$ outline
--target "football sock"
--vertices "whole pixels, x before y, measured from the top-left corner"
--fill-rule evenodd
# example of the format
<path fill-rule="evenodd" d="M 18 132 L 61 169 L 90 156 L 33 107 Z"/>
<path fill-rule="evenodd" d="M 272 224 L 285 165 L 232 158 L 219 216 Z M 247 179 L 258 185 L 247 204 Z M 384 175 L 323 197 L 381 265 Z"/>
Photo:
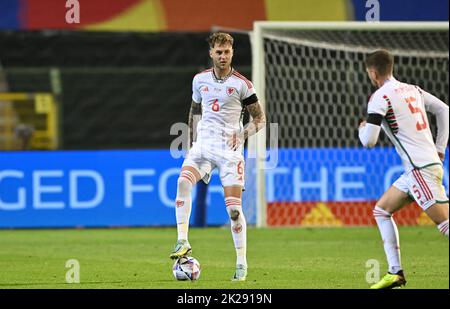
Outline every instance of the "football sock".
<path fill-rule="evenodd" d="M 246 221 L 242 210 L 241 199 L 234 197 L 227 197 L 225 200 L 226 208 L 231 220 L 231 231 L 233 240 L 237 255 L 236 264 L 241 264 L 247 267 L 246 250 Z"/>
<path fill-rule="evenodd" d="M 393 218 L 391 214 L 383 209 L 377 206 L 374 207 L 373 213 L 380 232 L 389 266 L 389 273 L 395 274 L 402 270 L 401 263 L 400 249 L 399 240 L 399 236 L 397 227 Z"/>
<path fill-rule="evenodd" d="M 194 174 L 187 170 L 182 171 L 178 180 L 177 192 L 176 201 L 176 218 L 177 224 L 178 240 L 188 240 L 188 234 L 189 222 L 192 204 L 191 192 L 194 184 L 196 183 L 196 178 Z"/>

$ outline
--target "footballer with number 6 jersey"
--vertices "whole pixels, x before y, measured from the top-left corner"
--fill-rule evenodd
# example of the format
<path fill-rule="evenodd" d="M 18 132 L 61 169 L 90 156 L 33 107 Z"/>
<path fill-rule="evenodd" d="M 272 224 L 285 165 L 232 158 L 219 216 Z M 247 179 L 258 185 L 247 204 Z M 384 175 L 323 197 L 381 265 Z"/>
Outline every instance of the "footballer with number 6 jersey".
<path fill-rule="evenodd" d="M 394 58 L 387 50 L 378 50 L 368 55 L 366 59 L 366 70 L 373 85 L 379 88 L 371 97 L 368 104 L 368 118 L 359 125 L 359 139 L 365 147 L 372 147 L 376 144 L 381 128 L 387 135 L 395 147 L 402 160 L 405 171 L 384 194 L 377 203 L 373 211 L 374 217 L 380 231 L 389 267 L 388 274 L 370 288 L 384 289 L 402 286 L 406 283 L 405 276 L 401 263 L 399 237 L 398 230 L 392 215 L 403 207 L 415 200 L 418 204 L 437 226 L 440 232 L 448 238 L 449 230 L 449 204 L 443 184 L 443 163 L 449 135 L 449 107 L 439 99 L 416 86 L 400 82 L 393 77 Z M 427 112 L 433 113 L 436 117 L 438 132 L 434 143 L 427 116 Z"/>
<path fill-rule="evenodd" d="M 246 243 L 246 222 L 242 208 L 242 193 L 244 185 L 244 166 L 243 147 L 245 139 L 259 131 L 265 124 L 265 115 L 258 100 L 252 83 L 236 71 L 231 66 L 233 55 L 233 44 L 234 40 L 230 34 L 218 32 L 211 35 L 208 40 L 210 48 L 209 54 L 213 62 L 213 67 L 196 75 L 193 80 L 192 87 L 192 101 L 189 119 L 190 137 L 190 148 L 183 164 L 181 173 L 178 179 L 176 203 L 176 215 L 178 239 L 170 258 L 174 259 L 191 254 L 192 250 L 188 240 L 188 231 L 192 200 L 191 193 L 193 187 L 200 179 L 208 183 L 212 171 L 217 167 L 224 191 L 226 208 L 231 220 L 231 231 L 236 253 L 236 268 L 232 281 L 245 281 L 247 274 Z M 242 125 L 243 108 L 247 108 L 252 120 L 244 129 Z"/>

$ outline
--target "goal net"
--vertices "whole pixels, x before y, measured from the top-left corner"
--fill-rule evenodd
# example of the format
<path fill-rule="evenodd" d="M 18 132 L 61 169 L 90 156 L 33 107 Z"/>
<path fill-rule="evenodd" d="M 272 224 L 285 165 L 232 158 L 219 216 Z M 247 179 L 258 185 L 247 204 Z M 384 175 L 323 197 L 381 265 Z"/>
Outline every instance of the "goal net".
<path fill-rule="evenodd" d="M 253 81 L 261 102 L 265 107 L 268 123 L 276 124 L 259 134 L 250 141 L 246 173 L 247 177 L 244 198 L 244 209 L 249 222 L 261 226 L 318 226 L 369 225 L 374 224 L 371 213 L 375 202 L 402 172 L 401 160 L 386 137 L 382 133 L 377 148 L 368 150 L 362 148 L 358 138 L 358 124 L 366 115 L 368 98 L 374 91 L 366 74 L 364 60 L 367 54 L 379 48 L 389 49 L 395 56 L 395 77 L 402 81 L 417 85 L 448 103 L 448 90 L 449 40 L 448 23 L 324 23 L 256 22 L 252 39 L 253 57 Z M 417 205 L 411 205 L 402 209 L 397 218 L 397 223 L 406 225 L 431 224 Z M 448 164 L 445 164 L 444 184 L 448 192 Z M 270 149 L 270 140 L 278 142 L 278 149 Z M 434 134 L 435 130 L 434 120 L 429 116 Z"/>

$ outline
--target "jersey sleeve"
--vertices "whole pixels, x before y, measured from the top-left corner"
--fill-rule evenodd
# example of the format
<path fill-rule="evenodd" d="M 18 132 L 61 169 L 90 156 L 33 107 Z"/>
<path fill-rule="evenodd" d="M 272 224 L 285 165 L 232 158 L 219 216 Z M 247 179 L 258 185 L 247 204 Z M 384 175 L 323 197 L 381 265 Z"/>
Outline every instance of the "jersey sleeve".
<path fill-rule="evenodd" d="M 242 94 L 241 99 L 244 100 L 254 94 L 256 94 L 255 90 L 252 83 L 248 80 L 246 80 L 246 81 L 242 83 Z"/>
<path fill-rule="evenodd" d="M 437 130 L 436 141 L 435 143 L 437 151 L 441 153 L 445 153 L 446 148 L 448 144 L 449 132 L 449 106 L 439 99 L 433 95 L 429 93 L 418 88 L 423 97 L 426 111 L 430 112 L 434 114 L 436 118 Z"/>
<path fill-rule="evenodd" d="M 388 102 L 389 98 L 385 95 L 380 92 L 376 91 L 369 100 L 367 112 L 369 113 L 367 114 L 378 114 L 384 117 L 387 113 L 388 106 Z"/>
<path fill-rule="evenodd" d="M 424 100 L 424 103 L 426 110 L 436 115 L 445 112 L 447 108 L 448 110 L 448 105 L 435 96 L 419 88 L 418 88 Z"/>
<path fill-rule="evenodd" d="M 200 91 L 198 85 L 198 81 L 197 76 L 193 78 L 192 87 L 192 101 L 194 101 L 196 103 L 201 103 L 202 98 L 201 97 Z"/>
<path fill-rule="evenodd" d="M 245 79 L 246 80 L 242 83 L 241 94 L 241 102 L 242 100 L 244 106 L 246 106 L 257 102 L 258 100 L 255 89 L 254 89 L 253 85 L 249 80 Z"/>

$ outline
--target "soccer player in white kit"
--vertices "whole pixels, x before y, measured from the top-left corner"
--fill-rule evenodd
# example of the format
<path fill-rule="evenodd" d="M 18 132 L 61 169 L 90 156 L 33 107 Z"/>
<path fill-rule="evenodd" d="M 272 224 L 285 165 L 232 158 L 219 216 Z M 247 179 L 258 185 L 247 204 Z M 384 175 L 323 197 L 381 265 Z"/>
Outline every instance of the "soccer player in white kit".
<path fill-rule="evenodd" d="M 381 127 L 394 145 L 402 160 L 405 171 L 384 194 L 377 203 L 373 211 L 374 216 L 381 234 L 389 266 L 388 273 L 377 283 L 370 287 L 374 289 L 387 289 L 405 285 L 406 281 L 401 264 L 399 238 L 397 227 L 392 216 L 398 210 L 415 200 L 437 226 L 440 232 L 448 238 L 449 220 L 449 206 L 443 183 L 443 162 L 449 135 L 449 107 L 439 99 L 416 86 L 400 82 L 393 77 L 393 70 L 394 62 L 393 57 L 387 50 L 378 50 L 368 55 L 366 59 L 366 70 L 373 85 L 379 88 L 371 97 L 368 104 L 368 118 L 359 125 L 359 139 L 365 147 L 373 147 L 377 141 Z M 436 117 L 438 130 L 435 144 L 434 143 L 427 116 L 426 111 L 433 113 Z"/>
<path fill-rule="evenodd" d="M 191 190 L 200 179 L 208 183 L 212 170 L 217 167 L 224 191 L 226 208 L 231 220 L 231 231 L 237 256 L 236 265 L 233 281 L 245 281 L 247 274 L 246 243 L 246 222 L 242 209 L 242 193 L 244 186 L 244 163 L 243 150 L 244 140 L 258 131 L 265 125 L 265 115 L 260 105 L 252 83 L 236 71 L 231 66 L 233 55 L 233 45 L 234 39 L 228 33 L 213 33 L 208 40 L 210 48 L 209 53 L 213 63 L 213 67 L 198 74 L 194 77 L 192 87 L 192 101 L 189 119 L 190 135 L 190 148 L 184 161 L 178 181 L 176 204 L 176 213 L 178 240 L 169 258 L 176 259 L 182 256 L 191 254 L 191 247 L 188 241 L 188 231 L 191 208 Z M 245 107 L 253 119 L 244 129 L 242 125 L 242 116 Z"/>

